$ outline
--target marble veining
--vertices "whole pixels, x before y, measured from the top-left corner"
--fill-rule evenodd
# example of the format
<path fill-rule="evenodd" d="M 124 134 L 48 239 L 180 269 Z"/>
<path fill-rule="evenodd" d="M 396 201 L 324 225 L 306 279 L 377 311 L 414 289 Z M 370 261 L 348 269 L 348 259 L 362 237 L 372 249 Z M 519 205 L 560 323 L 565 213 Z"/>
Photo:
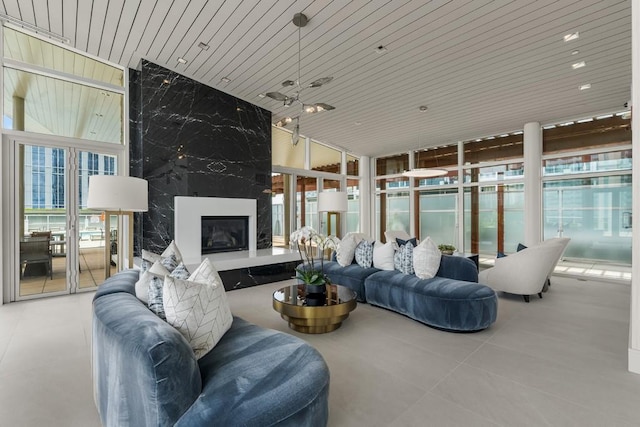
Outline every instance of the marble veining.
<path fill-rule="evenodd" d="M 142 169 L 142 176 L 149 181 L 149 211 L 143 215 L 143 247 L 153 251 L 161 251 L 174 238 L 174 196 L 248 198 L 257 199 L 257 248 L 262 249 L 271 247 L 271 197 L 270 193 L 271 159 L 271 115 L 269 111 L 207 86 L 147 61 L 143 60 L 138 80 L 131 79 L 132 87 L 139 91 L 140 115 L 132 115 L 132 137 L 134 128 L 140 133 L 140 142 L 132 140 L 131 152 L 132 169 Z"/>

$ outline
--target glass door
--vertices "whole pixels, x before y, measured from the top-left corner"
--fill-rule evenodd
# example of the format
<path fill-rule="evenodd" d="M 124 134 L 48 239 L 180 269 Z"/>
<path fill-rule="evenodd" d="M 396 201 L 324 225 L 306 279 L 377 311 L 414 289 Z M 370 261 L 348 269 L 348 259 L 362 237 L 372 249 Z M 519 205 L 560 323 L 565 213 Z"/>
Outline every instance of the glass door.
<path fill-rule="evenodd" d="M 106 230 L 104 212 L 86 209 L 89 176 L 99 174 L 116 175 L 117 156 L 80 150 L 72 147 L 60 147 L 14 142 L 15 171 L 13 185 L 16 203 L 15 214 L 15 253 L 14 257 L 15 299 L 26 299 L 41 296 L 74 293 L 79 290 L 95 288 L 104 281 L 107 265 L 112 275 L 116 270 L 119 217 L 110 214 L 110 228 Z"/>
<path fill-rule="evenodd" d="M 117 258 L 117 242 L 119 238 L 118 219 L 117 215 L 110 215 L 109 222 L 109 230 L 105 226 L 105 212 L 91 210 L 87 208 L 86 204 L 88 192 L 89 177 L 93 175 L 116 175 L 116 156 L 108 155 L 85 151 L 79 151 L 77 156 L 78 162 L 78 209 L 77 213 L 78 223 L 77 245 L 79 264 L 78 288 L 83 289 L 97 287 L 106 277 L 105 266 L 110 269 L 110 275 L 115 275 Z"/>
<path fill-rule="evenodd" d="M 68 208 L 67 197 L 68 193 L 67 166 L 68 151 L 64 149 L 20 144 L 18 148 L 18 168 L 16 193 L 18 201 L 17 206 L 17 226 L 18 254 L 16 258 L 18 271 L 18 284 L 17 291 L 18 297 L 68 292 L 67 234 L 68 226 L 67 216 Z"/>

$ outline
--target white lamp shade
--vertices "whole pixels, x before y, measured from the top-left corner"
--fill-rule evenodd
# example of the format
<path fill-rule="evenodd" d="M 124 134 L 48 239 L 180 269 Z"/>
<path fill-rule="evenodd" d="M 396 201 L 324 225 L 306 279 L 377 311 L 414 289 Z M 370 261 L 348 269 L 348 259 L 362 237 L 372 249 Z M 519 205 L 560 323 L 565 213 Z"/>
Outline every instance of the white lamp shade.
<path fill-rule="evenodd" d="M 89 185 L 87 203 L 87 208 L 98 210 L 115 211 L 146 212 L 148 209 L 148 183 L 146 180 L 134 177 L 106 175 L 93 175 L 89 177 Z"/>
<path fill-rule="evenodd" d="M 318 210 L 321 212 L 346 212 L 348 209 L 348 198 L 346 192 L 320 192 L 318 195 Z"/>

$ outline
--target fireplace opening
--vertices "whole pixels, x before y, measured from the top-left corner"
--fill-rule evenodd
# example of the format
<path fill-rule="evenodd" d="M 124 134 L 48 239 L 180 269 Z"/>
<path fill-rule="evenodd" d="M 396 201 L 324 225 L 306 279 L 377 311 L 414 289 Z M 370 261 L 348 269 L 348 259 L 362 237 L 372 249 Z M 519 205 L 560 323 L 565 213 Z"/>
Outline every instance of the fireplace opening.
<path fill-rule="evenodd" d="M 249 216 L 201 216 L 201 253 L 206 254 L 222 252 L 249 250 L 248 227 Z"/>

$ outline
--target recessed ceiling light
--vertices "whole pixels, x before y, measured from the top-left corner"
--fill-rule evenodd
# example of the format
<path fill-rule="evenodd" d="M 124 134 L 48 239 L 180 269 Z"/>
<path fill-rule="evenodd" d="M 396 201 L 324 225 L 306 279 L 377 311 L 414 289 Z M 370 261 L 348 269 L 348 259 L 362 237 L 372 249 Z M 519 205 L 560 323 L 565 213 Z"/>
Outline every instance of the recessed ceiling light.
<path fill-rule="evenodd" d="M 227 83 L 231 82 L 231 78 L 230 80 L 228 77 L 225 77 L 221 78 L 221 80 L 222 82 Z"/>
<path fill-rule="evenodd" d="M 543 126 L 543 129 L 552 129 L 556 128 L 556 125 L 550 125 L 546 126 Z"/>
<path fill-rule="evenodd" d="M 578 39 L 579 37 L 579 33 L 577 30 L 576 32 L 564 35 L 563 39 L 565 43 L 566 42 Z"/>
<path fill-rule="evenodd" d="M 508 137 L 508 134 L 501 134 L 500 137 Z"/>
<path fill-rule="evenodd" d="M 421 106 L 419 106 L 419 111 L 422 112 L 426 112 L 428 109 L 428 107 L 423 105 Z"/>
<path fill-rule="evenodd" d="M 513 132 L 512 135 L 522 135 L 523 133 L 523 131 L 515 131 L 517 132 Z"/>
<path fill-rule="evenodd" d="M 261 93 L 257 95 L 259 96 L 257 97 L 261 98 L 265 98 L 265 94 Z"/>
<path fill-rule="evenodd" d="M 360 126 L 362 123 L 358 121 L 357 121 L 353 123 L 355 124 L 353 125 Z"/>
<path fill-rule="evenodd" d="M 185 64 L 188 62 L 187 60 L 181 57 L 180 56 L 177 60 L 178 63 Z"/>
<path fill-rule="evenodd" d="M 568 121 L 570 122 L 567 122 L 559 124 L 559 126 L 567 126 L 572 125 L 575 123 L 572 121 Z"/>
<path fill-rule="evenodd" d="M 486 138 L 487 140 L 491 140 L 495 139 L 495 136 L 491 136 Z"/>
<path fill-rule="evenodd" d="M 579 54 L 579 50 L 575 50 L 571 52 L 571 55 L 575 55 Z"/>
<path fill-rule="evenodd" d="M 586 66 L 586 65 L 585 61 L 579 61 L 581 62 L 577 62 L 571 65 L 573 69 L 578 69 L 583 67 Z"/>
<path fill-rule="evenodd" d="M 387 48 L 385 46 L 381 45 L 380 45 L 375 48 L 375 52 L 379 54 L 383 54 L 387 52 Z"/>
<path fill-rule="evenodd" d="M 584 84 L 579 86 L 579 90 L 586 90 L 591 88 L 591 84 Z"/>
<path fill-rule="evenodd" d="M 577 120 L 577 123 L 583 123 L 592 122 L 593 120 L 593 118 L 589 118 L 585 119 Z"/>
<path fill-rule="evenodd" d="M 199 42 L 197 46 L 203 50 L 208 50 L 210 46 L 207 44 L 203 42 Z"/>
<path fill-rule="evenodd" d="M 595 118 L 598 120 L 609 118 L 612 118 L 613 116 L 613 114 L 608 114 L 604 115 L 598 116 Z"/>

